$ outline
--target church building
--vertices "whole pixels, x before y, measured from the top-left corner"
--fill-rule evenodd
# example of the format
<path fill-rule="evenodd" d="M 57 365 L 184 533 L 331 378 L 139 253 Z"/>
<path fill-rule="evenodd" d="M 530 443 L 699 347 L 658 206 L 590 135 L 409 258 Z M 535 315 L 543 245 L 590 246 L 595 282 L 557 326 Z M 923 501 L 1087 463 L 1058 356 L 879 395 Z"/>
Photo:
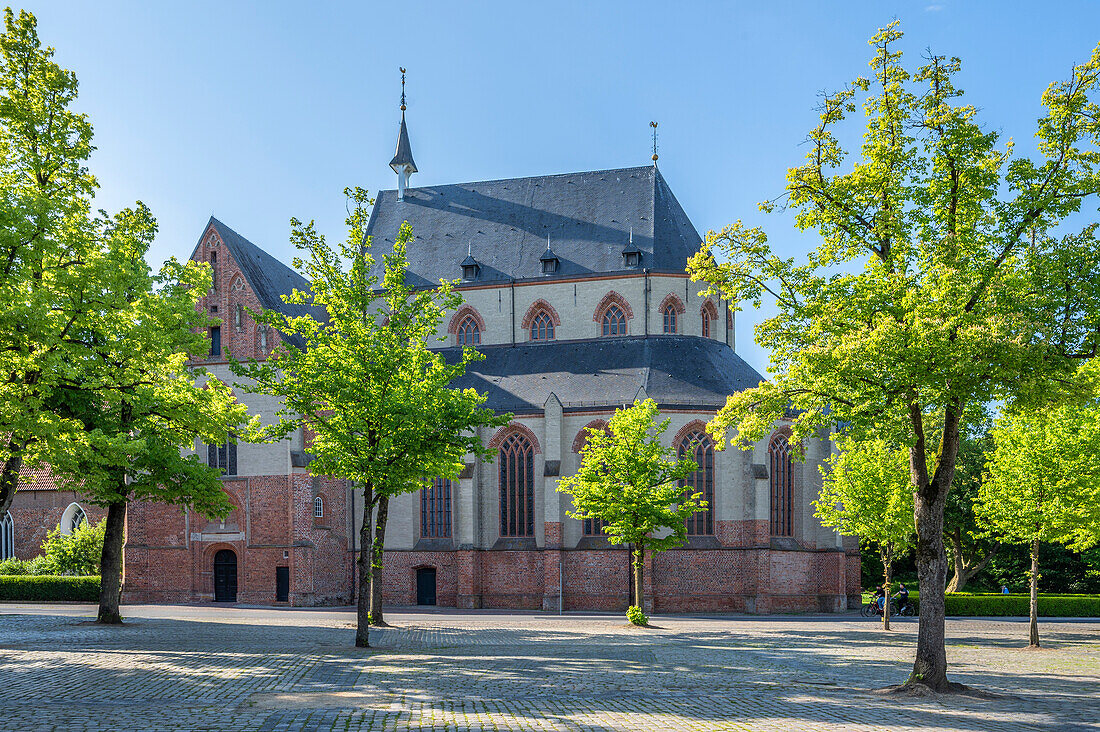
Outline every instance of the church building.
<path fill-rule="evenodd" d="M 490 463 L 469 457 L 460 476 L 391 500 L 385 558 L 385 600 L 390 604 L 492 608 L 621 610 L 631 601 L 627 550 L 609 544 L 597 522 L 572 520 L 570 497 L 556 490 L 559 479 L 576 471 L 587 428 L 604 426 L 616 408 L 650 397 L 672 423 L 663 439 L 700 465 L 684 488 L 702 493 L 710 508 L 688 520 L 686 546 L 646 558 L 644 604 L 652 612 L 710 612 L 843 611 L 859 593 L 860 564 L 857 546 L 815 520 L 811 503 L 822 483 L 819 467 L 832 448 L 827 439 L 813 439 L 795 448 L 783 423 L 750 450 L 716 449 L 704 426 L 733 392 L 757 385 L 763 377 L 735 353 L 734 314 L 723 300 L 701 297 L 684 270 L 702 240 L 654 161 L 639 167 L 413 188 L 410 177 L 417 172 L 402 108 L 397 152 L 390 164 L 397 175 L 397 189 L 378 192 L 367 231 L 379 270 L 404 221 L 412 226 L 407 282 L 416 287 L 433 287 L 442 279 L 456 280 L 464 302 L 440 327 L 444 355 L 472 345 L 485 354 L 455 385 L 488 394 L 487 408 L 515 415 L 510 425 L 480 435 L 496 456 Z M 354 597 L 362 495 L 343 482 L 310 475 L 305 435 L 299 434 L 277 444 L 195 445 L 201 459 L 222 469 L 234 511 L 222 522 L 154 503 L 133 505 L 127 525 L 125 599 L 130 602 L 199 600 L 301 605 L 346 604 Z M 210 218 L 191 256 L 213 267 L 214 284 L 201 306 L 222 323 L 211 330 L 208 370 L 232 385 L 225 354 L 263 359 L 281 338 L 252 321 L 245 308 L 273 308 L 302 315 L 306 309 L 281 302 L 280 295 L 309 286 L 299 275 L 216 219 Z M 237 390 L 251 412 L 271 418 L 278 404 Z"/>

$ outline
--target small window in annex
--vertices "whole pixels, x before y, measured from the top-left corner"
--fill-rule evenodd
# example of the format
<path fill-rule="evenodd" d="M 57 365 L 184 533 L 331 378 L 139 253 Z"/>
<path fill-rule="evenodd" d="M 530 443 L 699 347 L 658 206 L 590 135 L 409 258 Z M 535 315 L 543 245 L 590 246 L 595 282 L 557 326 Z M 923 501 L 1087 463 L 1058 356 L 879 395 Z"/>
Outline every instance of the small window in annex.
<path fill-rule="evenodd" d="M 221 356 L 222 351 L 221 344 L 221 331 L 220 326 L 214 326 L 209 329 L 210 345 L 210 356 L 213 357 Z"/>
<path fill-rule="evenodd" d="M 473 316 L 466 316 L 461 322 L 457 331 L 457 345 L 462 346 L 475 346 L 480 345 L 480 330 Z"/>
<path fill-rule="evenodd" d="M 677 313 L 675 308 L 671 303 L 663 309 L 663 332 L 666 334 L 673 334 L 677 333 Z"/>
<path fill-rule="evenodd" d="M 555 336 L 553 321 L 548 313 L 542 311 L 537 314 L 532 322 L 530 332 L 530 337 L 532 341 L 538 341 L 553 340 Z"/>
<path fill-rule="evenodd" d="M 7 512 L 0 524 L 0 560 L 12 558 L 15 556 L 14 549 L 14 521 L 10 512 Z"/>
<path fill-rule="evenodd" d="M 315 519 L 320 519 L 324 517 L 324 502 L 322 496 L 318 495 L 313 499 L 313 515 Z"/>
<path fill-rule="evenodd" d="M 607 336 L 618 336 L 627 334 L 627 328 L 625 315 L 618 305 L 613 304 L 608 307 L 603 316 L 602 325 L 602 335 Z"/>

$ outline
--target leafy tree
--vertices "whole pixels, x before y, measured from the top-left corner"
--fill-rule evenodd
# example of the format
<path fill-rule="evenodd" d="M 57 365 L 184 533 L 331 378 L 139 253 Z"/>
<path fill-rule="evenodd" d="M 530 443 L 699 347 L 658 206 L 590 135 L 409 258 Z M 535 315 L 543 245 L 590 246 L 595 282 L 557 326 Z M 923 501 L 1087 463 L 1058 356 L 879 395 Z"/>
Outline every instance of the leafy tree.
<path fill-rule="evenodd" d="M 587 441 L 581 452 L 581 466 L 577 473 L 560 481 L 557 490 L 572 495 L 574 510 L 567 515 L 580 520 L 597 519 L 611 544 L 632 544 L 634 596 L 639 608 L 643 605 L 643 577 L 645 549 L 657 552 L 680 546 L 686 541 L 686 521 L 695 513 L 707 509 L 707 502 L 700 500 L 701 492 L 686 496 L 684 488 L 677 483 L 699 468 L 693 460 L 677 458 L 675 449 L 663 446 L 659 439 L 669 426 L 669 418 L 657 425 L 658 406 L 651 398 L 616 411 L 605 429 L 589 428 Z M 627 613 L 633 623 L 645 614 Z"/>
<path fill-rule="evenodd" d="M 381 283 L 371 272 L 370 240 L 365 237 L 368 198 L 364 189 L 345 190 L 350 203 L 347 241 L 333 249 L 313 227 L 292 219 L 292 241 L 308 258 L 295 258 L 294 265 L 310 282 L 310 293 L 295 292 L 284 299 L 289 303 L 308 304 L 324 309 L 325 318 L 311 316 L 289 317 L 272 309 L 252 316 L 289 337 L 268 361 L 234 365 L 235 372 L 251 380 L 240 385 L 245 390 L 279 397 L 284 405 L 276 423 L 262 428 L 255 417 L 249 432 L 260 439 L 279 439 L 303 424 L 313 436 L 306 449 L 315 458 L 310 466 L 313 473 L 353 481 L 364 491 L 364 512 L 360 536 L 357 646 L 368 647 L 370 622 L 382 623 L 381 591 L 383 552 L 389 499 L 419 489 L 435 477 L 456 478 L 469 452 L 488 460 L 492 457 L 478 435 L 479 428 L 506 425 L 512 415 L 496 415 L 481 406 L 487 398 L 474 391 L 449 388 L 450 381 L 463 374 L 467 364 L 484 357 L 465 348 L 455 364 L 429 349 L 445 313 L 458 307 L 462 299 L 445 280 L 435 289 L 413 291 L 406 283 L 406 247 L 413 238 L 409 224 L 402 225 L 391 254 L 384 255 L 385 273 Z"/>
<path fill-rule="evenodd" d="M 979 490 L 976 511 L 979 521 L 990 534 L 1006 542 L 1030 544 L 1031 550 L 1030 587 L 1030 646 L 1039 647 L 1037 604 L 1041 542 L 1059 543 L 1079 552 L 1100 542 L 1100 400 L 1085 406 L 1063 405 L 1053 408 L 1014 411 L 998 421 L 993 431 L 994 448 L 987 478 Z"/>
<path fill-rule="evenodd" d="M 91 307 L 99 307 L 97 282 L 103 273 L 99 242 L 89 213 L 97 184 L 84 165 L 92 149 L 92 129 L 85 116 L 69 109 L 79 91 L 76 76 L 53 63 L 53 49 L 41 47 L 34 15 L 22 10 L 17 18 L 9 7 L 4 14 L 4 32 L 0 37 L 0 199 L 0 317 L 0 493 L 0 516 L 10 508 L 18 483 L 19 468 L 26 462 L 37 462 L 32 450 L 40 443 L 61 432 L 81 427 L 64 421 L 43 406 L 54 385 L 71 374 L 67 337 Z"/>
<path fill-rule="evenodd" d="M 772 380 L 731 397 L 709 426 L 720 440 L 733 430 L 740 445 L 764 438 L 777 418 L 794 409 L 793 430 L 798 438 L 843 421 L 854 438 L 878 437 L 908 447 L 917 537 L 915 550 L 921 594 L 920 621 L 913 671 L 904 688 L 958 689 L 948 681 L 944 636 L 944 588 L 948 577 L 942 526 L 968 408 L 1073 387 L 1076 360 L 1094 356 L 1100 315 L 1097 277 L 1073 264 L 1095 246 L 1091 228 L 1057 242 L 1050 233 L 1100 189 L 1096 93 L 1100 68 L 1100 48 L 1065 81 L 1052 84 L 1041 97 L 1046 112 L 1037 124 L 1038 159 L 1014 156 L 1011 143 L 998 148 L 998 133 L 984 131 L 952 82 L 961 62 L 930 53 L 918 69 L 907 70 L 896 47 L 902 36 L 895 22 L 872 37 L 871 75 L 823 98 L 820 123 L 810 134 L 807 162 L 788 171 L 785 205 L 793 209 L 798 228 L 816 230 L 823 240 L 804 265 L 773 254 L 764 231 L 737 223 L 718 233 L 711 232 L 688 268 L 692 276 L 732 302 L 774 300 L 780 312 L 757 326 L 756 341 L 770 351 Z M 861 100 L 866 125 L 855 163 L 841 170 L 847 151 L 834 132 L 856 109 Z M 762 204 L 767 211 L 784 202 L 779 199 Z"/>
<path fill-rule="evenodd" d="M 1001 546 L 997 542 L 981 537 L 974 512 L 974 506 L 982 480 L 982 474 L 992 448 L 991 427 L 985 419 L 961 435 L 956 470 L 952 488 L 946 499 L 944 519 L 944 538 L 949 560 L 953 566 L 953 574 L 946 587 L 948 593 L 961 591 L 973 577 L 983 571 L 996 556 Z"/>
<path fill-rule="evenodd" d="M 107 508 L 106 537 L 103 545 L 98 623 L 118 624 L 127 504 L 134 500 L 161 502 L 186 507 L 212 517 L 227 515 L 232 507 L 219 481 L 220 470 L 201 463 L 195 454 L 184 456 L 180 450 L 193 448 L 197 438 L 211 444 L 225 443 L 230 431 L 246 422 L 246 407 L 236 403 L 229 387 L 200 368 L 188 367 L 188 360 L 210 353 L 204 334 L 210 319 L 195 307 L 212 283 L 208 265 L 171 259 L 155 276 L 144 259 L 157 227 L 147 209 L 141 206 L 115 216 L 105 229 L 110 276 L 103 281 L 103 296 L 115 300 L 113 307 L 70 335 L 70 355 L 79 359 L 79 381 L 58 383 L 48 404 L 60 416 L 83 423 L 84 431 L 57 439 L 49 460 L 56 473 L 80 484 L 81 495 Z"/>
<path fill-rule="evenodd" d="M 884 570 L 884 590 L 887 600 L 884 604 L 883 623 L 886 630 L 890 629 L 890 596 L 894 555 L 908 549 L 914 535 L 913 496 L 908 475 L 907 452 L 891 447 L 881 440 L 856 441 L 849 437 L 839 436 L 837 441 L 840 452 L 831 456 L 820 469 L 824 479 L 822 491 L 814 504 L 822 525 L 836 528 L 842 535 L 855 536 L 878 547 Z"/>
<path fill-rule="evenodd" d="M 48 533 L 46 541 L 42 544 L 43 554 L 41 566 L 35 570 L 47 569 L 42 573 L 87 576 L 99 573 L 107 520 L 105 519 L 93 525 L 84 521 L 69 534 L 62 534 L 60 525 Z"/>

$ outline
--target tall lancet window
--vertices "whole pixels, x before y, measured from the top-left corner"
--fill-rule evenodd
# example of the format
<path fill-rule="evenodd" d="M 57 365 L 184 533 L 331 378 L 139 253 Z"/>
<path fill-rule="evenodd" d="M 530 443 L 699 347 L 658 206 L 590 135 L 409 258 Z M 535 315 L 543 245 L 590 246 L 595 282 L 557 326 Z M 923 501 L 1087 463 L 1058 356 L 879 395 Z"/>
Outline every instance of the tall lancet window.
<path fill-rule="evenodd" d="M 793 476 L 791 451 L 787 435 L 777 434 L 772 439 L 768 449 L 770 474 L 771 499 L 770 523 L 772 536 L 788 537 L 793 535 L 792 515 L 793 511 Z"/>
<path fill-rule="evenodd" d="M 687 535 L 714 535 L 715 472 L 714 461 L 714 445 L 710 437 L 700 431 L 693 431 L 682 440 L 678 449 L 679 457 L 693 460 L 699 466 L 696 471 L 681 481 L 686 497 L 700 492 L 701 499 L 707 503 L 707 508 L 694 514 L 686 520 Z"/>
<path fill-rule="evenodd" d="M 475 346 L 480 345 L 480 330 L 476 321 L 472 315 L 468 315 L 463 319 L 458 328 L 457 333 L 457 344 L 460 346 Z"/>
<path fill-rule="evenodd" d="M 501 446 L 498 459 L 499 469 L 500 513 L 500 536 L 505 537 L 534 537 L 534 449 L 532 444 L 523 434 L 514 433 L 505 439 Z"/>
<path fill-rule="evenodd" d="M 665 306 L 663 313 L 663 332 L 666 334 L 673 334 L 677 333 L 677 313 L 675 308 L 671 303 Z"/>

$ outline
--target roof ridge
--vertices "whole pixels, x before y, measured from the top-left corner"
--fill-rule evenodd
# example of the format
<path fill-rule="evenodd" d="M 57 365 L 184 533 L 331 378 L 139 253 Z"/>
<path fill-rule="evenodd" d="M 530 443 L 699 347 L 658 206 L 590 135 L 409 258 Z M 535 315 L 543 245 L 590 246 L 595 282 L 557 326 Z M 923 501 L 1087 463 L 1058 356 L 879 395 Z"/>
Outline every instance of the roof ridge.
<path fill-rule="evenodd" d="M 507 177 L 431 185 L 412 187 L 408 190 L 424 189 L 496 183 L 511 181 L 523 181 L 537 179 L 558 178 L 577 175 L 588 175 L 600 173 L 615 173 L 627 171 L 650 170 L 656 167 L 651 165 L 643 165 L 618 168 L 574 171 L 558 173 L 543 174 L 515 177 Z M 378 193 L 389 192 L 395 192 L 397 188 L 379 189 Z"/>

